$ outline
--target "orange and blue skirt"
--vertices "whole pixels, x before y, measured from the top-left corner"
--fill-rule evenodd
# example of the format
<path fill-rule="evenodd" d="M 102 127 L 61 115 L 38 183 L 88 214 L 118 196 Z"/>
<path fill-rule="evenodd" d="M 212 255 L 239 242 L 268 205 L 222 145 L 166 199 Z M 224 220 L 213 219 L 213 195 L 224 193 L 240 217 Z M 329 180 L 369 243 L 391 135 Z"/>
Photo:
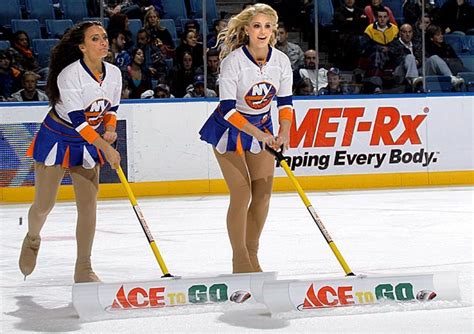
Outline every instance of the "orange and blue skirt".
<path fill-rule="evenodd" d="M 34 138 L 27 152 L 27 156 L 32 157 L 36 162 L 40 162 L 47 166 L 61 165 L 65 168 L 77 166 L 81 166 L 87 169 L 91 169 L 98 163 L 103 164 L 104 160 L 100 151 L 94 145 L 90 144 L 73 128 L 61 123 L 54 119 L 48 114 L 42 124 L 39 131 Z"/>
<path fill-rule="evenodd" d="M 224 153 L 230 151 L 235 151 L 241 155 L 245 151 L 249 151 L 252 153 L 258 153 L 262 151 L 262 144 L 254 137 L 240 130 L 225 119 L 224 119 L 218 107 L 208 119 L 199 132 L 202 140 L 214 146 L 219 153 Z M 273 134 L 273 126 L 270 112 L 257 115 L 250 115 L 241 113 L 249 122 L 261 130 Z"/>

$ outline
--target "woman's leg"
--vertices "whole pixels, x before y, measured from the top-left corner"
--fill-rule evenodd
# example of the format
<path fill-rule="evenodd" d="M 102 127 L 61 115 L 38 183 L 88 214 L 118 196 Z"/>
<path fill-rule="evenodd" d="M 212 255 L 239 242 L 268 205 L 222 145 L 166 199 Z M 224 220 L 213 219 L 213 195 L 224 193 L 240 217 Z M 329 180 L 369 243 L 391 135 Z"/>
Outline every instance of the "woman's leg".
<path fill-rule="evenodd" d="M 249 254 L 250 260 L 255 271 L 262 271 L 257 256 L 259 245 L 259 239 L 267 217 L 272 189 L 275 164 L 275 158 L 269 153 L 264 151 L 258 154 L 253 154 L 246 151 L 246 159 L 251 181 L 251 185 L 252 199 L 249 208 L 247 218 L 247 224 L 246 243 Z"/>
<path fill-rule="evenodd" d="M 227 229 L 233 252 L 233 273 L 255 272 L 255 270 L 251 264 L 246 244 L 246 238 L 248 206 L 250 201 L 251 194 L 250 181 L 246 164 L 245 157 L 240 155 L 235 152 L 228 152 L 221 154 L 214 150 L 218 162 L 230 192 L 230 202 L 227 215 Z"/>
<path fill-rule="evenodd" d="M 23 242 L 19 262 L 19 266 L 22 273 L 26 276 L 31 274 L 35 267 L 41 239 L 40 233 L 48 215 L 54 206 L 61 181 L 64 175 L 65 170 L 60 165 L 46 166 L 42 163 L 35 162 L 35 196 L 34 201 L 29 210 L 28 215 L 28 232 Z"/>
<path fill-rule="evenodd" d="M 76 229 L 77 251 L 77 256 L 74 279 L 75 283 L 90 282 L 95 282 L 100 281 L 92 269 L 91 262 L 91 252 L 95 233 L 96 221 L 97 199 L 99 180 L 99 174 L 100 168 L 97 164 L 93 169 L 86 169 L 81 166 L 72 167 L 70 170 L 75 192 L 77 211 L 77 224 Z"/>

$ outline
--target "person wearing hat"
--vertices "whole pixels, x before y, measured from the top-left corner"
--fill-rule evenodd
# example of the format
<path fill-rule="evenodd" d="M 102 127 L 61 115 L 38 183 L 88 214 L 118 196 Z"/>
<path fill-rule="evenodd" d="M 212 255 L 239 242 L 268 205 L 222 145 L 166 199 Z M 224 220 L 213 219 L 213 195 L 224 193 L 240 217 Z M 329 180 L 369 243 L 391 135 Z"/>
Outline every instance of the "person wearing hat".
<path fill-rule="evenodd" d="M 168 85 L 166 84 L 159 84 L 155 87 L 154 92 L 154 97 L 157 98 L 174 98 L 176 97 L 171 94 L 170 93 L 170 89 Z"/>
<path fill-rule="evenodd" d="M 145 91 L 140 95 L 141 100 L 142 99 L 150 99 L 154 97 L 154 91 L 150 89 Z"/>
<path fill-rule="evenodd" d="M 217 97 L 217 96 L 216 92 L 210 89 L 206 88 L 206 91 L 204 88 L 204 76 L 200 74 L 200 75 L 195 76 L 195 79 L 193 85 L 188 87 L 187 92 L 187 94 L 183 97 L 185 98 L 202 97 Z"/>
<path fill-rule="evenodd" d="M 343 95 L 350 94 L 349 89 L 348 91 L 347 87 L 341 85 L 340 69 L 333 67 L 328 70 L 327 74 L 327 78 L 328 84 L 327 86 L 320 89 L 319 92 L 320 95 Z"/>

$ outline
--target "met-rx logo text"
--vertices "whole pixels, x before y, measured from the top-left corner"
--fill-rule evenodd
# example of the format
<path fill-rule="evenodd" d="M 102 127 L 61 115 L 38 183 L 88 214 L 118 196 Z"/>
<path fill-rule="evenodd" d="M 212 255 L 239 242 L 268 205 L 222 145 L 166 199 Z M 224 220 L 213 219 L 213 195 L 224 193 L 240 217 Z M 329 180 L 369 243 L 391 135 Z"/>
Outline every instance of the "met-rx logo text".
<path fill-rule="evenodd" d="M 297 148 L 303 141 L 303 147 L 320 147 L 351 146 L 353 139 L 355 133 L 368 133 L 370 137 L 369 144 L 371 146 L 387 145 L 386 146 L 409 144 L 418 145 L 422 143 L 418 132 L 419 128 L 427 116 L 426 114 L 417 115 L 413 116 L 409 115 L 401 115 L 399 110 L 394 107 L 379 107 L 374 120 L 365 120 L 361 118 L 365 115 L 365 107 L 351 107 L 339 108 L 310 108 L 301 122 L 298 127 L 294 119 L 292 123 L 290 135 L 290 147 Z"/>
<path fill-rule="evenodd" d="M 271 83 L 265 82 L 259 82 L 251 87 L 251 89 L 246 93 L 245 100 L 248 106 L 254 109 L 258 110 L 263 108 L 267 106 L 271 102 L 273 98 L 276 93 L 276 89 Z"/>
<path fill-rule="evenodd" d="M 110 109 L 111 107 L 111 103 L 110 101 L 106 99 L 101 98 L 96 100 L 95 100 L 86 108 L 84 112 L 87 122 L 92 126 L 94 126 L 100 124 L 104 115 L 105 115 L 106 111 Z"/>

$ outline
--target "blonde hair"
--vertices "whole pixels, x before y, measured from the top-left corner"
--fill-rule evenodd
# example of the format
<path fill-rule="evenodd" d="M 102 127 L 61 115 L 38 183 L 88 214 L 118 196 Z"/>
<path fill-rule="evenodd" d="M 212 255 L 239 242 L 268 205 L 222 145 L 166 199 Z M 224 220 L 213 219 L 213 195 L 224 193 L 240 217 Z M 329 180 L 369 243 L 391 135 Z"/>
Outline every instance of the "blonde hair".
<path fill-rule="evenodd" d="M 249 40 L 245 30 L 245 26 L 249 25 L 254 16 L 258 14 L 263 14 L 272 18 L 274 22 L 273 29 L 273 33 L 270 38 L 269 45 L 274 46 L 276 42 L 276 36 L 278 17 L 277 12 L 271 7 L 265 4 L 257 3 L 245 9 L 241 12 L 230 19 L 226 28 L 221 31 L 218 35 L 216 44 L 221 46 L 220 59 L 224 58 L 232 51 L 244 45 L 248 44 Z"/>

